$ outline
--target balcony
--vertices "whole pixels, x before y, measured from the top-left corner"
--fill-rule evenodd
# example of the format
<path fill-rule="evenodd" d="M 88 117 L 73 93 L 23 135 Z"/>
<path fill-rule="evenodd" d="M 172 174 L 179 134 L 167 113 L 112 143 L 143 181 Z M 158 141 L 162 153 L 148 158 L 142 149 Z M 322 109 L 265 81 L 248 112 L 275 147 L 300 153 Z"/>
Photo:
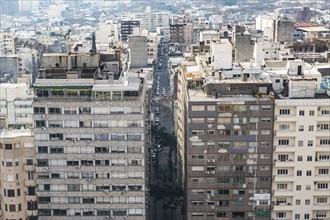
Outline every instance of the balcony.
<path fill-rule="evenodd" d="M 279 131 L 275 131 L 275 136 L 280 137 L 296 137 L 296 131 L 294 130 L 277 130 Z"/>
<path fill-rule="evenodd" d="M 30 165 L 24 164 L 24 171 L 31 172 L 35 171 L 35 165 L 34 164 Z"/>
<path fill-rule="evenodd" d="M 330 147 L 330 145 L 317 145 L 315 151 L 318 152 L 328 152 Z"/>
<path fill-rule="evenodd" d="M 275 115 L 275 120 L 278 122 L 295 122 L 296 120 L 296 119 L 295 115 L 277 115 L 276 117 Z"/>
<path fill-rule="evenodd" d="M 30 186 L 36 186 L 36 180 L 24 180 L 24 182 L 25 186 L 29 187 Z"/>
<path fill-rule="evenodd" d="M 280 190 L 276 189 L 278 190 L 273 190 L 273 195 L 274 199 L 276 197 L 289 197 L 294 195 L 294 193 L 292 189 L 291 190 L 287 189 L 289 190 Z"/>
<path fill-rule="evenodd" d="M 26 201 L 37 201 L 37 195 L 27 195 L 26 193 L 25 197 Z"/>
<path fill-rule="evenodd" d="M 325 175 L 315 175 L 314 177 L 314 181 L 319 182 L 330 182 L 330 179 L 328 174 L 323 174 Z"/>
<path fill-rule="evenodd" d="M 296 165 L 294 161 L 291 159 L 286 161 L 274 160 L 275 162 L 275 167 L 282 167 L 280 168 L 285 167 L 294 167 Z"/>
<path fill-rule="evenodd" d="M 273 181 L 276 182 L 289 182 L 293 181 L 294 176 L 291 174 L 287 175 L 274 175 L 273 177 Z"/>
<path fill-rule="evenodd" d="M 295 146 L 293 145 L 275 145 L 274 147 L 276 152 L 295 152 L 296 150 Z"/>
<path fill-rule="evenodd" d="M 275 204 L 273 207 L 273 211 L 292 211 L 294 207 L 293 205 L 292 207 L 292 203 L 281 203 L 277 205 Z"/>

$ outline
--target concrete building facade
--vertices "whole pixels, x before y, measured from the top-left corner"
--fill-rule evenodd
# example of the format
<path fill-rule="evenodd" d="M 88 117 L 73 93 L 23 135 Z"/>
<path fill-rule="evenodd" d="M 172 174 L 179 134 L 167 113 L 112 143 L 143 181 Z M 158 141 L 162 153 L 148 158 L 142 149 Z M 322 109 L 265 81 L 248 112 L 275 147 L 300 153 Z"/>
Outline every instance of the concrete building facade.
<path fill-rule="evenodd" d="M 117 80 L 113 79 L 113 73 L 109 71 L 100 63 L 99 54 L 76 54 L 66 55 L 59 59 L 60 54 L 44 55 L 42 67 L 34 88 L 36 94 L 33 105 L 34 112 L 33 117 L 35 125 L 35 140 L 37 165 L 36 170 L 37 175 L 39 219 L 65 219 L 69 220 L 78 219 L 121 219 L 146 220 L 146 140 L 144 123 L 145 119 L 145 108 L 146 80 L 136 73 L 128 73 Z M 66 60 L 60 65 L 57 61 Z"/>
<path fill-rule="evenodd" d="M 141 68 L 142 67 L 146 67 L 148 63 L 148 50 L 147 52 L 148 46 L 148 37 L 146 36 L 131 35 L 129 36 L 128 37 L 129 57 L 129 62 L 131 67 L 137 67 Z"/>
<path fill-rule="evenodd" d="M 38 213 L 37 206 L 36 181 L 35 168 L 35 159 L 34 136 L 32 131 L 23 129 L 24 130 L 6 130 L 2 129 L 0 135 L 0 156 L 2 161 L 0 165 L 1 177 L 0 193 L 1 201 L 1 213 L 0 220 L 13 219 L 21 220 L 26 219 L 37 220 Z"/>
<path fill-rule="evenodd" d="M 157 31 L 157 27 L 169 27 L 169 14 L 165 12 L 151 12 L 151 8 L 149 7 L 147 7 L 146 11 L 143 13 L 137 13 L 132 15 L 133 19 L 141 21 L 140 22 L 140 26 L 141 30 L 145 29 L 149 31 L 154 33 Z"/>

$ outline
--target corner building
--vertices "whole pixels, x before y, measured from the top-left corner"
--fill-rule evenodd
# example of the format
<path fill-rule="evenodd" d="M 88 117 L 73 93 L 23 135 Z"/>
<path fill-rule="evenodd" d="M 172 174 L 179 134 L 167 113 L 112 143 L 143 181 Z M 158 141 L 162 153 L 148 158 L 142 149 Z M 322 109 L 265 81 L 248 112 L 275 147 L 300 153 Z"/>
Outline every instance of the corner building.
<path fill-rule="evenodd" d="M 1 162 L 0 169 L 1 177 L 0 192 L 1 202 L 0 219 L 5 220 L 9 219 L 22 220 L 27 219 L 36 220 L 38 215 L 37 202 L 35 172 L 35 157 L 34 138 L 33 133 L 29 130 L 1 130 L 0 135 L 0 158 Z"/>
<path fill-rule="evenodd" d="M 117 80 L 113 79 L 113 74 L 105 68 L 99 54 L 46 54 L 43 58 L 43 63 L 34 87 L 36 96 L 33 103 L 35 130 L 35 140 L 37 165 L 36 169 L 38 189 L 37 188 L 38 199 L 39 219 L 55 220 L 94 219 L 119 219 L 142 220 L 146 219 L 145 186 L 145 151 L 145 106 L 144 101 L 146 90 L 146 81 L 134 73 L 128 73 Z"/>

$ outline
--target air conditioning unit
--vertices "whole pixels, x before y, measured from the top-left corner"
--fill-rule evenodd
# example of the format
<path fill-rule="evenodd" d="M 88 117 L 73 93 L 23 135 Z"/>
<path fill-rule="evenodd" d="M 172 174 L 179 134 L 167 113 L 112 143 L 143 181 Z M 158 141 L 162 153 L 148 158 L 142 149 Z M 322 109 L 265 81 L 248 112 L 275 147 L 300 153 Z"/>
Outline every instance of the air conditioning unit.
<path fill-rule="evenodd" d="M 104 190 L 105 195 L 106 194 L 109 194 L 109 190 Z"/>
<path fill-rule="evenodd" d="M 212 161 L 209 159 L 207 159 L 207 163 L 210 163 Z"/>
<path fill-rule="evenodd" d="M 46 204 L 49 206 L 51 206 L 51 203 Z"/>
<path fill-rule="evenodd" d="M 72 139 L 73 142 L 77 142 L 77 139 Z"/>
<path fill-rule="evenodd" d="M 211 171 L 207 171 L 207 174 L 211 174 Z"/>
<path fill-rule="evenodd" d="M 92 181 L 90 180 L 92 179 L 87 179 L 88 182 Z"/>
<path fill-rule="evenodd" d="M 211 174 L 215 174 L 215 171 L 211 171 Z"/>
<path fill-rule="evenodd" d="M 42 130 L 45 131 L 46 129 L 46 127 L 42 127 Z"/>
<path fill-rule="evenodd" d="M 230 87 L 226 87 L 226 91 L 230 91 L 232 89 Z"/>
<path fill-rule="evenodd" d="M 215 163 L 217 161 L 214 159 L 213 158 L 212 163 Z"/>
<path fill-rule="evenodd" d="M 213 210 L 215 209 L 215 206 L 210 206 L 210 209 Z"/>
<path fill-rule="evenodd" d="M 85 140 L 88 142 L 86 143 L 91 143 L 91 141 L 89 140 Z"/>
<path fill-rule="evenodd" d="M 210 196 L 213 197 L 215 196 L 214 193 L 211 193 Z"/>
<path fill-rule="evenodd" d="M 45 117 L 45 115 L 40 115 L 42 116 L 40 117 L 44 119 Z"/>

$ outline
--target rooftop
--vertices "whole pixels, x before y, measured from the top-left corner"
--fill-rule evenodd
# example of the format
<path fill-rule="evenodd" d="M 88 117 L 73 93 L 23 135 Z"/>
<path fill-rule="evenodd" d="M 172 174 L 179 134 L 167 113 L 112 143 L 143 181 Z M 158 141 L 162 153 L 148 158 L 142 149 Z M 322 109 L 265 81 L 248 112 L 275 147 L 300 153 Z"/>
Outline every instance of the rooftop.
<path fill-rule="evenodd" d="M 33 135 L 32 131 L 28 129 L 23 129 L 17 130 L 19 129 L 14 130 L 11 130 L 3 129 L 4 130 L 0 130 L 0 138 L 15 138 L 24 136 L 25 137 L 32 137 Z"/>

